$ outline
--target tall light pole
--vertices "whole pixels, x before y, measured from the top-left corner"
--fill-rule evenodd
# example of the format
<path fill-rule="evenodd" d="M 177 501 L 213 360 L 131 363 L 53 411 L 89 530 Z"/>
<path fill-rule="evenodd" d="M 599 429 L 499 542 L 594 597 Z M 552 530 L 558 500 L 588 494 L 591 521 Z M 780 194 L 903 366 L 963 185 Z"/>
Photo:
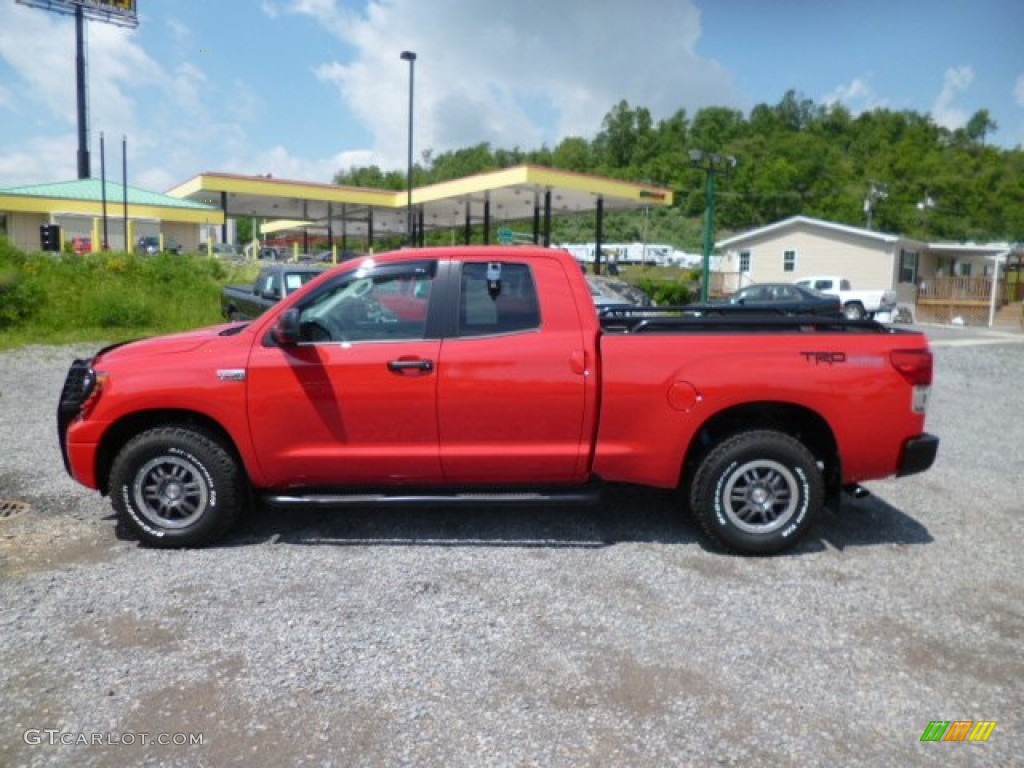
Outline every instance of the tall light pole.
<path fill-rule="evenodd" d="M 725 156 L 714 153 L 706 153 L 698 149 L 694 149 L 689 152 L 691 164 L 705 173 L 706 177 L 705 191 L 706 197 L 706 213 L 703 246 L 701 291 L 701 302 L 708 301 L 710 268 L 710 259 L 713 246 L 714 211 L 714 179 L 716 175 L 730 173 L 737 163 L 736 158 L 732 156 Z"/>
<path fill-rule="evenodd" d="M 415 52 L 403 51 L 400 58 L 409 62 L 409 89 L 408 132 L 407 181 L 407 246 L 413 246 L 413 214 L 412 199 L 413 177 L 413 107 L 414 85 L 414 66 L 417 56 Z"/>
<path fill-rule="evenodd" d="M 875 211 L 876 203 L 880 200 L 888 199 L 887 185 L 873 180 L 870 183 L 869 191 L 864 202 L 864 210 L 867 217 L 866 227 L 869 231 L 872 227 L 873 212 Z"/>

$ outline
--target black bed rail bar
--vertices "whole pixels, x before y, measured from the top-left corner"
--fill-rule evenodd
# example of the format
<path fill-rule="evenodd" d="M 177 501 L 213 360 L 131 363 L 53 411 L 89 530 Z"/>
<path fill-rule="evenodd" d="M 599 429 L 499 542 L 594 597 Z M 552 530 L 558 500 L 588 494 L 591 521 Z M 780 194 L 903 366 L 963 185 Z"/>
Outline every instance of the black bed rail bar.
<path fill-rule="evenodd" d="M 602 307 L 598 312 L 602 327 L 608 332 L 633 333 L 649 333 L 703 330 L 726 332 L 792 332 L 887 333 L 891 330 L 872 320 L 849 320 L 838 314 L 794 314 L 768 308 L 730 305 L 710 310 L 685 306 L 657 307 L 630 307 L 624 306 Z"/>

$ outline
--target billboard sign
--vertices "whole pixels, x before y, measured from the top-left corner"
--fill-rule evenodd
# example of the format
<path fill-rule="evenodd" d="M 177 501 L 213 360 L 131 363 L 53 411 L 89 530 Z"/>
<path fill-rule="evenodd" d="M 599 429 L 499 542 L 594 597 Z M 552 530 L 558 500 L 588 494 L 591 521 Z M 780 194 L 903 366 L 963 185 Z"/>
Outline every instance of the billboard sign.
<path fill-rule="evenodd" d="M 133 28 L 138 27 L 137 6 L 136 0 L 16 0 L 20 4 L 71 15 L 75 15 L 77 7 L 81 7 L 84 18 L 106 22 Z"/>

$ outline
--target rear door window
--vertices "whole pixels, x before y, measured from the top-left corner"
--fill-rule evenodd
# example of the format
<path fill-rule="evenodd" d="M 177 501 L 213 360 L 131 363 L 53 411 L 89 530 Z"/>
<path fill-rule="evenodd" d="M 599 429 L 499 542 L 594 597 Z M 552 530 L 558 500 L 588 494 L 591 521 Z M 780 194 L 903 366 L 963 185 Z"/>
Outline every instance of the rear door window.
<path fill-rule="evenodd" d="M 503 262 L 469 262 L 462 266 L 459 305 L 459 336 L 467 337 L 528 331 L 539 329 L 541 320 L 536 286 L 529 265 Z M 497 281 L 492 278 L 496 275 L 500 276 Z"/>

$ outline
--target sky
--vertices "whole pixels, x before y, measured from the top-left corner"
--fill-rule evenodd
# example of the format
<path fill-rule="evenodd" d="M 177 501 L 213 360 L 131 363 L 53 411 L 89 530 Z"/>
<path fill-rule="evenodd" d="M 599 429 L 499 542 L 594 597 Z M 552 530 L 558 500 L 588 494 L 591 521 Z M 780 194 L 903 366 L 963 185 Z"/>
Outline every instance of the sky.
<path fill-rule="evenodd" d="M 410 66 L 399 54 L 414 50 L 414 156 L 488 143 L 494 148 L 529 150 L 555 146 L 567 137 L 594 138 L 606 114 L 621 101 L 648 109 L 656 120 L 720 105 L 748 111 L 757 104 L 777 104 L 789 89 L 817 104 L 842 103 L 855 114 L 876 108 L 924 112 L 946 128 L 962 127 L 978 109 L 987 109 L 999 127 L 987 140 L 1006 149 L 1024 145 L 1024 2 L 1018 0 L 507 0 L 137 0 L 139 26 L 131 29 L 94 21 L 86 22 L 91 175 L 100 177 L 100 132 L 105 135 L 107 177 L 120 182 L 122 139 L 127 143 L 128 184 L 163 192 L 205 171 L 226 172 L 329 183 L 338 170 L 374 164 L 386 170 L 405 170 L 408 147 Z M 0 0 L 0 188 L 77 179 L 74 20 L 70 16 Z"/>

